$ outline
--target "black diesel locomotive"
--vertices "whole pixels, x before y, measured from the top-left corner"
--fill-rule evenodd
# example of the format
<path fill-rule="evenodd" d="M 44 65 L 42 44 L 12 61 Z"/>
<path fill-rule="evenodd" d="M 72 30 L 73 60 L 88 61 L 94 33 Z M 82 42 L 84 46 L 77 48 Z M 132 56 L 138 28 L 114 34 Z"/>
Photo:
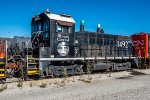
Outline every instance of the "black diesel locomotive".
<path fill-rule="evenodd" d="M 44 71 L 46 76 L 47 75 L 52 74 L 57 76 L 61 75 L 61 68 L 65 68 L 69 75 L 70 74 L 74 74 L 80 72 L 86 72 L 87 66 L 91 66 L 92 70 L 123 70 L 130 69 L 132 64 L 133 65 L 137 65 L 138 64 L 137 59 L 136 57 L 132 57 L 132 45 L 130 37 L 110 34 L 106 34 L 103 29 L 100 29 L 100 24 L 98 24 L 97 31 L 98 32 L 94 32 L 84 31 L 84 22 L 82 19 L 80 26 L 80 30 L 79 32 L 75 32 L 75 22 L 73 18 L 69 15 L 64 14 L 56 15 L 58 14 L 53 14 L 47 9 L 46 11 L 32 18 L 31 27 L 32 35 L 31 39 L 33 48 L 36 49 L 38 56 L 36 55 L 32 55 L 32 57 L 36 57 L 40 59 L 39 60 L 39 67 L 42 75 Z"/>

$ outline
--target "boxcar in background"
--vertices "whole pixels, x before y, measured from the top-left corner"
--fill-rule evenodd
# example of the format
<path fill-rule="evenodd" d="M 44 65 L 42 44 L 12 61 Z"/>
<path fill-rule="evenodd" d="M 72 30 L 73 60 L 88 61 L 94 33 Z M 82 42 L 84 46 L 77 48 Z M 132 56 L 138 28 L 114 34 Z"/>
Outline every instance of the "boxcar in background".
<path fill-rule="evenodd" d="M 150 35 L 147 33 L 137 33 L 139 34 L 135 34 L 131 36 L 132 39 L 133 53 L 134 56 L 138 56 L 140 59 L 141 67 L 147 68 L 149 64 L 149 54 L 150 42 L 150 38 L 149 40 Z"/>

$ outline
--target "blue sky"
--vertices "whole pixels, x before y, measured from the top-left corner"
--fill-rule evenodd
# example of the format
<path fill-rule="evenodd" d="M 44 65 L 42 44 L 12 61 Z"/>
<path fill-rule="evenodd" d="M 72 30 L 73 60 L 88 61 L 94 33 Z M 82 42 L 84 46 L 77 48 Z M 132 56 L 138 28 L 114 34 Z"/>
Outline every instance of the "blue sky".
<path fill-rule="evenodd" d="M 4 36 L 8 37 L 17 36 L 15 35 L 23 36 L 28 35 L 29 37 L 31 33 L 30 30 L 30 25 L 32 16 L 36 15 L 39 13 L 44 12 L 46 8 L 49 8 L 52 13 L 66 13 L 72 15 L 73 17 L 76 21 L 76 31 L 80 30 L 79 29 L 79 24 L 81 19 L 84 19 L 85 23 L 85 30 L 94 31 L 96 31 L 97 24 L 101 23 L 101 28 L 103 28 L 104 29 L 106 33 L 118 34 L 123 35 L 130 35 L 134 33 L 141 32 L 149 32 L 150 34 L 150 0 L 0 0 L 0 36 Z"/>

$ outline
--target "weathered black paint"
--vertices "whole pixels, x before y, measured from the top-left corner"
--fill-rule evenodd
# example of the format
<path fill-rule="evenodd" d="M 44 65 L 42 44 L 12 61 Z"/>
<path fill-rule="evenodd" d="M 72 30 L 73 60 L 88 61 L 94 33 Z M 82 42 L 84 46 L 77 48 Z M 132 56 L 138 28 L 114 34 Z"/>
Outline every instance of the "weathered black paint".
<path fill-rule="evenodd" d="M 38 35 L 36 35 L 37 31 L 33 32 L 33 28 L 31 32 L 33 33 L 31 33 L 32 39 L 31 37 L 33 47 L 35 48 L 36 47 L 49 47 L 50 49 L 50 51 L 49 51 L 52 57 L 64 57 L 64 56 L 62 56 L 58 53 L 57 48 L 57 46 L 59 42 L 57 40 L 57 34 L 60 32 L 57 32 L 57 20 L 52 19 L 48 18 L 46 14 L 45 13 L 41 13 L 41 14 L 37 16 L 32 18 L 31 27 L 32 27 L 39 24 L 40 22 L 41 24 L 41 33 Z M 74 36 L 75 28 L 75 24 L 72 24 L 74 25 L 70 27 L 70 34 L 69 32 L 64 34 L 68 34 L 66 35 L 69 36 L 69 42 L 66 43 L 69 45 L 69 52 L 67 56 L 65 56 L 66 57 L 74 57 Z M 48 24 L 48 30 L 46 31 L 44 31 L 44 23 L 47 22 Z M 48 33 L 48 37 L 45 41 L 44 37 L 44 33 L 45 34 Z M 65 33 L 60 33 L 63 34 Z"/>

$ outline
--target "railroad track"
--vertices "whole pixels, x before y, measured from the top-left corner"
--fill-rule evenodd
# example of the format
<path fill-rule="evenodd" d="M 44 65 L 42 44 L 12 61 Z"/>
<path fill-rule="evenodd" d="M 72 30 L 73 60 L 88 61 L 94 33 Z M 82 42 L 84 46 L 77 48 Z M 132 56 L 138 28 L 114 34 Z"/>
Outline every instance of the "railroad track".
<path fill-rule="evenodd" d="M 0 84 L 11 83 L 18 82 L 29 81 L 42 80 L 48 79 L 59 78 L 65 78 L 63 76 L 55 77 L 54 77 L 51 75 L 47 76 L 43 76 L 39 77 L 34 76 L 32 77 L 27 77 L 27 79 L 25 80 L 21 77 L 15 78 L 17 77 L 10 77 L 6 78 L 6 80 L 5 81 L 1 81 Z M 68 75 L 67 77 L 76 76 L 88 75 L 101 74 L 108 74 L 108 77 L 111 77 L 111 74 L 119 72 L 122 72 L 120 71 L 95 71 L 90 74 L 85 73 L 83 74 L 72 75 Z M 123 71 L 127 71 L 132 72 L 132 71 L 137 69 L 133 68 L 132 69 L 126 70 Z"/>

